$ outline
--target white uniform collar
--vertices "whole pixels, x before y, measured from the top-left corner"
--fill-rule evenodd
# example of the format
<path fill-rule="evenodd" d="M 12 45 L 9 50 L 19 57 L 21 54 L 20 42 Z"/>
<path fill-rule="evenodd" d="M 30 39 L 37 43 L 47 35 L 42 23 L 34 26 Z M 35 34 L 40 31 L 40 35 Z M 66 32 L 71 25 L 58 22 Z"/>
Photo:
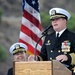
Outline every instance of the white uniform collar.
<path fill-rule="evenodd" d="M 60 37 L 62 33 L 66 30 L 66 28 L 64 29 L 59 32 L 56 31 L 56 37 L 58 32 L 59 33 L 59 37 Z"/>

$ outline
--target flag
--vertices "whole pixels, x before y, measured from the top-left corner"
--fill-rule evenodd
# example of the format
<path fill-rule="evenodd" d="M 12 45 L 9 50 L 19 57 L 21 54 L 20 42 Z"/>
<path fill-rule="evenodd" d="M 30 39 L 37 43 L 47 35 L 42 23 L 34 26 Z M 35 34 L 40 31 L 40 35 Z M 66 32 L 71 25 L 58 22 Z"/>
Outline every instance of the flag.
<path fill-rule="evenodd" d="M 28 46 L 28 50 L 26 51 L 30 54 L 34 54 L 35 47 L 38 41 L 41 36 L 42 28 L 40 16 L 39 5 L 38 0 L 23 0 L 22 5 L 22 9 L 23 11 L 22 16 L 22 20 L 20 32 L 19 42 L 21 42 L 27 45 Z M 42 40 L 41 39 L 37 46 L 36 53 L 37 56 L 40 52 L 42 44 Z"/>

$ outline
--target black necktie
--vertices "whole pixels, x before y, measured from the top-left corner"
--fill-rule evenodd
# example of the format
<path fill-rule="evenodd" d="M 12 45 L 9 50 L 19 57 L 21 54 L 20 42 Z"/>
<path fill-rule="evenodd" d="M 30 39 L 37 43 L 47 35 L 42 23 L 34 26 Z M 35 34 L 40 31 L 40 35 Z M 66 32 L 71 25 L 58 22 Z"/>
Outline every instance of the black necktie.
<path fill-rule="evenodd" d="M 59 33 L 57 33 L 56 40 L 57 42 L 59 38 Z"/>
<path fill-rule="evenodd" d="M 57 33 L 57 38 L 59 38 L 59 33 Z"/>

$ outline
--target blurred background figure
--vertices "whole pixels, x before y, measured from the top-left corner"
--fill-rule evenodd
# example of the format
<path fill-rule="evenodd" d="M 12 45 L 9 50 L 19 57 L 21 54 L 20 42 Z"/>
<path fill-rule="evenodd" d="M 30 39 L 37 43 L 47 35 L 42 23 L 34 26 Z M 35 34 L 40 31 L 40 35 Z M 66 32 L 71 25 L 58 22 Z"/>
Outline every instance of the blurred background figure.
<path fill-rule="evenodd" d="M 13 56 L 13 62 L 16 61 L 18 62 L 27 61 L 27 57 L 28 57 L 26 53 L 27 47 L 25 44 L 21 43 L 16 43 L 12 45 L 9 50 L 10 52 Z M 7 75 L 13 75 L 13 67 L 12 67 L 8 69 L 8 71 Z"/>

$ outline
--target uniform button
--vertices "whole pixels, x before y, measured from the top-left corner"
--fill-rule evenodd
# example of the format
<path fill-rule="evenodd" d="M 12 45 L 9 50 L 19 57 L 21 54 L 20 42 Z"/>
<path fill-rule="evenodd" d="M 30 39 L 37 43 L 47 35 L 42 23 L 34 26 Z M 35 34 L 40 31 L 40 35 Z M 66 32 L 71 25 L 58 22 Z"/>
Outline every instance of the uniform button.
<path fill-rule="evenodd" d="M 53 50 L 50 51 L 53 52 Z"/>
<path fill-rule="evenodd" d="M 51 56 L 50 59 L 51 60 L 52 60 Z"/>
<path fill-rule="evenodd" d="M 62 51 L 58 50 L 59 53 Z"/>

